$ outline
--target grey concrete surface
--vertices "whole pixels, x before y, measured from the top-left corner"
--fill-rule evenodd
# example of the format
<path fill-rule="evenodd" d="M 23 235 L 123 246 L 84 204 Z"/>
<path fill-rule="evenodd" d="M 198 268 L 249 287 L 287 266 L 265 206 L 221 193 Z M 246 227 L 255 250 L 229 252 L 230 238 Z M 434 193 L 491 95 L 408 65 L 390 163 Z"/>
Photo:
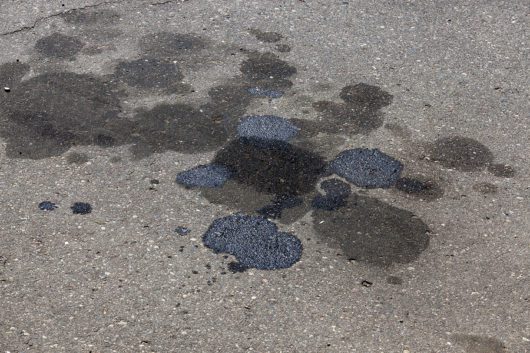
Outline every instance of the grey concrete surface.
<path fill-rule="evenodd" d="M 86 1 L 3 0 L 0 5 L 0 257 L 0 352 L 300 352 L 469 353 L 530 352 L 530 270 L 529 63 L 529 6 L 525 0 L 373 1 L 368 0 L 242 1 Z M 412 195 L 397 189 L 353 189 L 356 196 L 350 199 L 353 211 L 308 210 L 314 190 L 304 194 L 304 205 L 283 211 L 278 230 L 294 234 L 303 243 L 302 259 L 287 269 L 232 272 L 227 268 L 234 257 L 214 253 L 200 239 L 215 219 L 265 206 L 273 198 L 256 185 L 232 180 L 220 191 L 187 189 L 174 182 L 177 173 L 211 161 L 232 136 L 224 120 L 245 115 L 275 115 L 293 120 L 309 133 L 292 143 L 329 161 L 342 150 L 375 147 L 403 163 L 403 176 L 424 180 L 443 192 Z M 363 82 L 393 96 L 391 103 L 356 111 L 355 96 L 341 96 L 342 88 Z M 230 90 L 260 81 L 286 93 L 280 98 L 250 98 Z M 444 145 L 442 138 L 454 136 L 472 139 L 487 149 L 464 143 Z M 89 202 L 94 209 L 87 215 L 72 214 L 73 202 Z M 56 211 L 40 211 L 37 205 L 46 200 L 57 203 Z M 128 63 L 139 59 L 160 60 L 156 66 Z M 276 70 L 282 79 L 250 76 Z M 246 77 L 242 62 L 259 62 Z M 173 231 L 181 225 L 192 230 L 184 237 Z M 177 43 L 171 33 L 186 34 L 185 39 Z M 356 125 L 358 116 L 373 124 Z M 212 114 L 207 124 L 202 120 L 204 111 Z M 296 74 L 287 74 L 288 67 L 296 67 Z M 171 125 L 176 115 L 184 120 Z"/>

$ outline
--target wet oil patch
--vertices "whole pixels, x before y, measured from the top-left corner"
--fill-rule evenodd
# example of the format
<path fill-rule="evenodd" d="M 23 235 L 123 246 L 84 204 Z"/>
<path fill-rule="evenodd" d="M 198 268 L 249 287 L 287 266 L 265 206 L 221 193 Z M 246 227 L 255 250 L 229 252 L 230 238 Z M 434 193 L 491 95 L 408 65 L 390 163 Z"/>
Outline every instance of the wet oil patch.
<path fill-rule="evenodd" d="M 238 262 L 234 261 L 229 263 L 228 264 L 227 268 L 230 272 L 235 273 L 240 273 L 244 272 L 249 269 Z"/>
<path fill-rule="evenodd" d="M 275 32 L 265 32 L 258 29 L 250 29 L 249 32 L 256 37 L 259 41 L 269 43 L 273 43 L 281 41 L 284 37 L 280 34 Z"/>
<path fill-rule="evenodd" d="M 69 24 L 90 26 L 111 25 L 117 24 L 120 20 L 120 13 L 114 10 L 104 9 L 90 9 L 92 10 L 74 9 L 61 14 L 61 16 L 65 22 Z"/>
<path fill-rule="evenodd" d="M 0 87 L 2 87 L 6 93 L 13 91 L 20 82 L 24 75 L 28 73 L 31 67 L 27 64 L 17 61 L 15 62 L 11 62 L 0 65 Z"/>
<path fill-rule="evenodd" d="M 291 51 L 291 47 L 289 45 L 285 44 L 277 44 L 275 47 L 275 48 L 278 52 L 285 53 L 289 52 Z"/>
<path fill-rule="evenodd" d="M 346 201 L 351 193 L 351 189 L 350 185 L 338 179 L 327 179 L 320 184 L 320 188 L 325 192 L 325 195 L 317 195 L 312 201 L 312 207 L 316 209 L 320 209 L 325 210 L 332 211 L 344 206 L 348 203 Z"/>
<path fill-rule="evenodd" d="M 430 149 L 430 158 L 446 167 L 465 172 L 470 172 L 484 169 L 485 167 L 493 162 L 494 156 L 488 148 L 476 140 L 469 138 L 457 136 L 451 136 L 438 139 L 435 141 Z"/>
<path fill-rule="evenodd" d="M 52 211 L 59 207 L 54 203 L 50 201 L 43 201 L 38 204 L 38 208 L 41 210 L 46 211 Z"/>
<path fill-rule="evenodd" d="M 516 171 L 512 166 L 503 164 L 492 164 L 488 166 L 488 171 L 497 177 L 510 178 L 514 177 L 516 173 Z"/>
<path fill-rule="evenodd" d="M 79 202 L 75 202 L 71 207 L 73 213 L 75 214 L 79 214 L 83 215 L 88 214 L 92 212 L 92 207 L 89 203 Z"/>
<path fill-rule="evenodd" d="M 443 196 L 444 190 L 435 182 L 431 180 L 426 180 L 422 178 L 418 178 L 402 177 L 397 180 L 395 186 L 397 190 L 404 192 L 409 195 L 425 200 L 431 201 L 432 200 L 438 199 Z"/>
<path fill-rule="evenodd" d="M 302 254 L 302 245 L 298 238 L 291 234 L 278 231 L 277 226 L 264 217 L 235 214 L 214 221 L 202 238 L 204 245 L 217 253 L 225 253 L 235 256 L 241 268 L 253 268 L 265 270 L 281 269 L 290 267 L 298 261 Z"/>
<path fill-rule="evenodd" d="M 400 176 L 403 166 L 400 162 L 376 149 L 355 148 L 357 149 L 346 150 L 340 153 L 330 164 L 329 170 L 351 182 L 356 186 L 368 188 L 387 188 L 395 185 Z"/>
<path fill-rule="evenodd" d="M 151 58 L 143 58 L 131 61 L 123 61 L 118 64 L 115 70 L 115 75 L 117 79 L 133 87 L 149 89 L 164 89 L 169 90 L 180 87 L 180 82 L 184 77 L 179 67 L 175 63 L 168 61 Z"/>
<path fill-rule="evenodd" d="M 279 141 L 250 138 L 237 138 L 218 151 L 214 159 L 214 163 L 223 165 L 231 171 L 234 179 L 243 184 L 251 186 L 260 192 L 279 195 L 290 195 L 297 196 L 313 190 L 316 182 L 325 169 L 325 161 L 319 156 L 309 151 L 301 149 L 283 141 Z"/>
<path fill-rule="evenodd" d="M 35 48 L 39 53 L 49 58 L 64 59 L 74 59 L 84 46 L 84 43 L 76 37 L 69 36 L 58 33 L 54 33 L 36 41 Z"/>
<path fill-rule="evenodd" d="M 302 205 L 303 201 L 300 197 L 289 195 L 277 195 L 271 204 L 265 206 L 257 210 L 258 213 L 265 217 L 272 219 L 280 219 L 284 210 L 296 207 Z"/>
<path fill-rule="evenodd" d="M 176 182 L 188 188 L 200 187 L 213 188 L 221 187 L 231 177 L 231 173 L 229 169 L 223 165 L 215 164 L 209 164 L 207 165 L 201 165 L 186 171 L 178 173 L 176 178 Z"/>
<path fill-rule="evenodd" d="M 153 57 L 168 59 L 173 60 L 177 60 L 181 58 L 198 52 L 206 48 L 207 44 L 205 40 L 195 34 L 183 33 L 159 32 L 142 37 L 139 44 L 141 49 L 146 53 Z"/>
<path fill-rule="evenodd" d="M 346 206 L 333 211 L 319 209 L 313 210 L 313 220 L 314 228 L 321 238 L 332 247 L 339 247 L 348 259 L 380 266 L 408 263 L 416 260 L 429 245 L 429 229 L 425 223 L 411 212 L 387 204 L 374 198 L 354 194 L 349 198 Z"/>
<path fill-rule="evenodd" d="M 493 194 L 497 193 L 498 189 L 499 188 L 495 185 L 487 182 L 481 182 L 483 183 L 478 183 L 474 185 L 473 186 L 473 190 L 477 191 L 483 194 Z"/>
<path fill-rule="evenodd" d="M 451 336 L 452 340 L 461 346 L 466 350 L 466 353 L 508 353 L 507 348 L 503 342 L 495 338 L 488 337 L 476 335 L 459 334 L 455 334 Z"/>
<path fill-rule="evenodd" d="M 90 158 L 86 154 L 82 153 L 72 152 L 66 156 L 66 159 L 67 163 L 72 164 L 83 164 L 88 162 Z"/>
<path fill-rule="evenodd" d="M 288 79 L 297 72 L 295 67 L 280 59 L 273 53 L 268 52 L 266 53 L 250 53 L 248 59 L 242 62 L 240 69 L 246 79 L 251 82 L 261 82 L 260 87 L 271 88 L 290 87 L 293 83 Z"/>
<path fill-rule="evenodd" d="M 190 229 L 186 227 L 180 226 L 174 229 L 175 233 L 176 233 L 182 236 L 189 235 L 187 234 L 191 233 L 191 229 Z"/>
<path fill-rule="evenodd" d="M 318 131 L 330 133 L 340 133 L 349 134 L 368 133 L 382 126 L 383 122 L 383 115 L 380 109 L 391 104 L 394 97 L 377 86 L 369 85 L 365 83 L 357 83 L 359 84 L 345 86 L 341 91 L 340 97 L 345 103 L 338 103 L 330 101 L 318 101 L 313 104 L 313 108 L 320 114 L 318 123 L 313 127 Z"/>
<path fill-rule="evenodd" d="M 300 129 L 288 120 L 281 117 L 270 115 L 256 115 L 243 118 L 237 128 L 238 136 L 244 138 L 250 138 L 285 141 L 288 141 L 297 135 Z"/>

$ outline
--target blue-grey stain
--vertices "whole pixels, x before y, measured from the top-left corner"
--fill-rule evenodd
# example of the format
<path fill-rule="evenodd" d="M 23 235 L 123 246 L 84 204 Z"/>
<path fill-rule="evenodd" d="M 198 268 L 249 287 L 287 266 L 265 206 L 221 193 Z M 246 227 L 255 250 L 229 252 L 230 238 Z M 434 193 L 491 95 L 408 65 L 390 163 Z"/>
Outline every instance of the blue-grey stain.
<path fill-rule="evenodd" d="M 220 187 L 232 176 L 228 168 L 222 165 L 216 164 L 209 164 L 207 165 L 201 165 L 186 171 L 178 173 L 176 178 L 176 182 L 189 188 L 200 187 L 206 187 L 211 188 Z"/>
<path fill-rule="evenodd" d="M 47 211 L 52 211 L 56 209 L 57 207 L 55 203 L 48 201 L 44 201 L 40 203 L 39 203 L 38 207 L 40 210 Z"/>
<path fill-rule="evenodd" d="M 191 229 L 182 226 L 178 226 L 174 231 L 178 234 L 182 236 L 184 236 L 190 233 L 191 231 Z"/>
<path fill-rule="evenodd" d="M 275 224 L 263 217 L 237 214 L 215 220 L 204 235 L 202 239 L 205 246 L 211 249 L 216 253 L 226 253 L 235 256 L 241 266 L 245 268 L 253 268 L 265 270 L 270 270 L 288 268 L 298 261 L 302 254 L 302 244 L 298 238 L 289 233 L 279 232 Z"/>
<path fill-rule="evenodd" d="M 343 177 L 357 186 L 368 188 L 387 188 L 393 186 L 399 178 L 403 167 L 400 162 L 376 149 L 357 148 L 341 152 L 330 164 L 330 170 L 339 176 Z"/>
<path fill-rule="evenodd" d="M 243 118 L 237 128 L 238 136 L 246 138 L 254 138 L 270 140 L 274 140 L 287 141 L 293 138 L 298 133 L 300 129 L 286 119 L 272 115 L 254 115 Z"/>
<path fill-rule="evenodd" d="M 296 196 L 288 195 L 277 195 L 273 201 L 273 203 L 265 206 L 256 211 L 260 214 L 268 218 L 276 219 L 281 218 L 282 212 L 283 210 L 296 207 L 302 204 L 303 202 L 302 198 Z"/>
<path fill-rule="evenodd" d="M 346 200 L 351 193 L 351 187 L 346 183 L 338 179 L 330 179 L 323 181 L 320 185 L 321 189 L 325 192 L 325 195 L 318 195 L 313 199 L 312 203 L 312 207 L 317 209 L 330 210 L 328 211 L 335 210 L 346 205 Z"/>
<path fill-rule="evenodd" d="M 252 96 L 263 97 L 267 97 L 271 99 L 276 99 L 281 97 L 285 94 L 284 93 L 283 91 L 264 88 L 258 87 L 252 87 L 247 89 L 247 92 L 251 94 Z"/>
<path fill-rule="evenodd" d="M 92 211 L 92 207 L 89 203 L 79 202 L 75 202 L 71 208 L 74 214 L 82 214 L 82 215 L 91 213 Z"/>

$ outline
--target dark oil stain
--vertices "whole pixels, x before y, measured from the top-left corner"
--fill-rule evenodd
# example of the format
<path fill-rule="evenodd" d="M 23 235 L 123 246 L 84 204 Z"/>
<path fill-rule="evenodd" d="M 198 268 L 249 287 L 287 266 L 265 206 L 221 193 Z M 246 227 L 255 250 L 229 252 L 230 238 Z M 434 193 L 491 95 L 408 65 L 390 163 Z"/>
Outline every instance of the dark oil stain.
<path fill-rule="evenodd" d="M 302 244 L 294 235 L 278 231 L 277 226 L 263 217 L 235 214 L 214 221 L 202 238 L 204 245 L 217 253 L 225 253 L 235 256 L 241 268 L 253 268 L 265 270 L 281 269 L 290 267 L 299 260 L 302 254 Z"/>
<path fill-rule="evenodd" d="M 206 48 L 207 44 L 205 40 L 195 34 L 185 33 L 159 32 L 142 37 L 139 44 L 141 49 L 146 53 L 153 57 L 168 59 L 178 59 L 198 52 Z"/>
<path fill-rule="evenodd" d="M 492 164 L 488 166 L 488 171 L 494 175 L 498 177 L 509 178 L 514 177 L 516 173 L 515 169 L 512 166 L 503 164 Z"/>
<path fill-rule="evenodd" d="M 155 88 L 160 89 L 174 89 L 180 85 L 180 82 L 184 77 L 179 67 L 175 63 L 168 61 L 151 58 L 143 58 L 132 61 L 123 61 L 118 64 L 115 70 L 115 76 L 120 80 L 131 86 L 141 88 L 151 89 Z"/>
<path fill-rule="evenodd" d="M 52 211 L 56 209 L 57 207 L 58 206 L 54 203 L 49 201 L 44 201 L 40 203 L 39 203 L 38 207 L 40 210 L 47 211 Z"/>
<path fill-rule="evenodd" d="M 319 209 L 313 210 L 313 220 L 314 228 L 322 239 L 332 247 L 340 247 L 343 253 L 348 259 L 381 266 L 388 266 L 395 263 L 408 263 L 416 260 L 429 245 L 429 230 L 426 224 L 411 212 L 387 204 L 374 198 L 354 194 L 349 198 L 346 206 L 333 211 Z"/>
<path fill-rule="evenodd" d="M 89 156 L 83 153 L 71 152 L 66 157 L 67 163 L 72 164 L 83 164 L 89 161 Z"/>
<path fill-rule="evenodd" d="M 177 174 L 176 182 L 188 188 L 200 187 L 207 188 L 218 188 L 224 185 L 224 184 L 231 176 L 230 170 L 223 165 L 213 164 L 206 165 L 201 165 Z"/>
<path fill-rule="evenodd" d="M 266 53 L 250 53 L 248 59 L 241 64 L 240 69 L 246 79 L 252 82 L 261 82 L 269 88 L 280 87 L 289 87 L 293 84 L 288 79 L 295 74 L 297 71 L 295 67 L 280 59 L 273 53 L 268 52 Z"/>
<path fill-rule="evenodd" d="M 277 44 L 275 47 L 277 51 L 282 53 L 286 53 L 291 51 L 291 47 L 289 45 L 285 44 Z"/>
<path fill-rule="evenodd" d="M 334 133 L 356 134 L 361 133 L 368 133 L 382 126 L 383 122 L 383 115 L 380 109 L 391 104 L 393 96 L 376 86 L 369 85 L 365 83 L 357 83 L 359 84 L 345 86 L 341 91 L 340 97 L 345 103 L 338 103 L 330 101 L 318 101 L 313 104 L 313 108 L 320 114 L 318 123 L 314 128 L 321 132 Z"/>
<path fill-rule="evenodd" d="M 426 179 L 419 177 L 414 178 L 408 177 L 403 177 L 398 179 L 395 185 L 396 189 L 410 195 L 427 201 L 431 201 L 439 198 L 443 196 L 444 191 L 435 181 Z"/>
<path fill-rule="evenodd" d="M 451 336 L 454 341 L 463 347 L 466 351 L 466 353 L 507 353 L 507 348 L 503 342 L 495 338 L 483 336 L 476 335 L 460 334 L 455 334 Z"/>
<path fill-rule="evenodd" d="M 495 185 L 487 182 L 480 182 L 482 183 L 478 183 L 473 186 L 473 190 L 477 191 L 483 194 L 493 194 L 497 193 L 498 189 L 499 188 Z"/>
<path fill-rule="evenodd" d="M 492 163 L 494 158 L 490 150 L 485 146 L 479 142 L 470 138 L 458 136 L 451 136 L 438 139 L 432 145 L 430 149 L 430 158 L 446 167 L 465 172 L 470 172 L 484 169 L 488 165 Z"/>
<path fill-rule="evenodd" d="M 58 33 L 54 33 L 50 35 L 37 40 L 35 47 L 38 52 L 47 57 L 61 59 L 74 59 L 76 55 L 80 52 L 84 45 L 82 41 L 77 38 L 70 36 L 65 35 Z"/>
<path fill-rule="evenodd" d="M 25 75 L 30 71 L 30 65 L 17 61 L 13 62 L 5 63 L 0 65 L 0 88 L 8 88 L 10 93 L 12 93 L 23 77 Z"/>
<path fill-rule="evenodd" d="M 335 210 L 341 207 L 346 206 L 347 202 L 346 201 L 351 193 L 351 189 L 350 185 L 338 179 L 327 179 L 320 184 L 320 188 L 325 192 L 325 195 L 318 195 L 313 199 L 312 203 L 312 207 L 317 209 L 321 209 L 330 211 Z"/>
<path fill-rule="evenodd" d="M 104 9 L 86 10 L 78 9 L 70 10 L 60 15 L 66 23 L 78 25 L 86 25 L 90 26 L 101 25 L 110 25 L 117 24 L 120 19 L 120 13 L 114 10 Z"/>
<path fill-rule="evenodd" d="M 279 42 L 284 37 L 280 34 L 275 32 L 265 32 L 258 29 L 250 29 L 249 32 L 253 35 L 260 41 L 268 43 L 272 43 Z"/>
<path fill-rule="evenodd" d="M 216 188 L 207 188 L 201 189 L 200 195 L 205 198 L 211 203 L 225 205 L 229 206 L 232 210 L 242 212 L 248 214 L 254 213 L 265 205 L 273 203 L 275 195 L 256 191 L 252 186 L 242 184 L 234 180 L 228 180 L 222 187 Z"/>
<path fill-rule="evenodd" d="M 386 188 L 394 186 L 400 176 L 403 166 L 399 161 L 383 153 L 377 149 L 355 148 L 357 149 L 346 150 L 340 153 L 330 164 L 329 170 L 351 182 L 356 186 L 368 188 Z"/>
<path fill-rule="evenodd" d="M 92 212 L 92 207 L 89 203 L 79 202 L 75 202 L 71 207 L 73 213 L 76 214 L 82 214 L 80 215 L 88 214 Z"/>
<path fill-rule="evenodd" d="M 309 151 L 301 149 L 283 141 L 268 140 L 251 138 L 240 138 L 232 141 L 218 152 L 214 159 L 214 163 L 226 166 L 232 173 L 234 179 L 240 183 L 254 187 L 257 191 L 279 195 L 290 195 L 297 196 L 311 191 L 325 168 L 325 161 L 319 156 Z"/>
<path fill-rule="evenodd" d="M 395 276 L 388 276 L 386 279 L 387 283 L 390 284 L 395 285 L 399 285 L 403 284 L 403 282 L 402 278 Z"/>
<path fill-rule="evenodd" d="M 300 206 L 303 202 L 302 198 L 296 196 L 288 195 L 277 195 L 271 204 L 265 206 L 257 210 L 258 213 L 265 217 L 273 219 L 280 219 L 284 210 Z"/>
<path fill-rule="evenodd" d="M 229 263 L 228 264 L 227 268 L 230 272 L 235 273 L 240 273 L 244 272 L 249 269 L 248 268 L 242 265 L 239 262 L 233 261 Z"/>

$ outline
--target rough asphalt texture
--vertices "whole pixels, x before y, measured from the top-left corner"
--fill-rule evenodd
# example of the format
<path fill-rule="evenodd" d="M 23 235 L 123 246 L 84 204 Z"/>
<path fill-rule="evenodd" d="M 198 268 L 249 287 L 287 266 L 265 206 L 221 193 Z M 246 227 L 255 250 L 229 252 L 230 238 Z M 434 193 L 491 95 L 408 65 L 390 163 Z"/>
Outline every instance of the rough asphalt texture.
<path fill-rule="evenodd" d="M 530 352 L 530 277 L 529 78 L 528 1 L 339 1 L 331 0 L 279 1 L 133 0 L 129 1 L 73 0 L 3 0 L 0 11 L 0 352 L 328 352 L 469 353 Z M 304 197 L 304 204 L 284 212 L 293 222 L 275 221 L 279 231 L 295 235 L 303 243 L 303 256 L 289 268 L 269 271 L 252 269 L 234 274 L 228 270 L 235 257 L 215 253 L 200 241 L 214 221 L 240 211 L 228 197 L 219 203 L 210 202 L 203 190 L 187 189 L 174 182 L 176 174 L 208 163 L 237 133 L 237 119 L 251 115 L 273 115 L 288 119 L 301 128 L 283 162 L 317 160 L 297 157 L 312 152 L 330 161 L 343 151 L 356 148 L 378 149 L 404 164 L 399 188 L 353 189 L 346 205 L 335 210 L 310 210 L 321 178 L 276 166 L 272 175 L 265 168 L 275 154 L 251 150 L 251 156 L 263 156 L 259 174 L 278 179 L 244 183 L 252 174 L 252 159 L 238 158 L 243 165 L 224 157 L 245 172 L 234 185 L 241 200 L 274 200 L 284 178 Z M 434 197 L 412 192 L 417 180 L 438 190 Z M 77 201 L 91 204 L 91 213 L 79 215 L 69 208 Z M 51 212 L 38 209 L 44 199 L 58 206 Z M 194 230 L 185 237 L 175 233 L 176 226 Z M 248 147 L 233 144 L 227 153 Z"/>

